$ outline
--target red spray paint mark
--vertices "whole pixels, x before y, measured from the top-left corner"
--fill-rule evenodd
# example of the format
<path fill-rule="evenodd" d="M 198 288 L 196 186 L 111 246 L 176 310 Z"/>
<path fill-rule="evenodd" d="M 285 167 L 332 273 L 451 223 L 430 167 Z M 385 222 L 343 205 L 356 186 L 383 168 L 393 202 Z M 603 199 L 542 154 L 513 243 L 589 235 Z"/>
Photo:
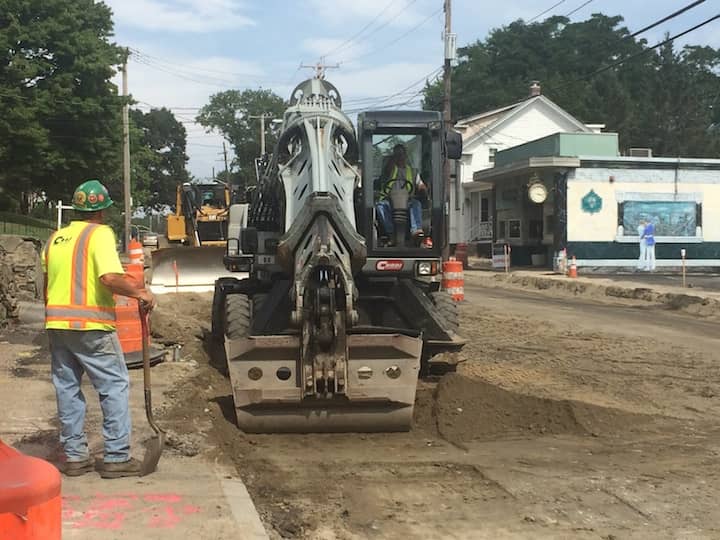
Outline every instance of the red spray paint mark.
<path fill-rule="evenodd" d="M 201 508 L 186 502 L 181 495 L 173 493 L 135 494 L 109 495 L 98 493 L 88 500 L 75 495 L 63 496 L 62 516 L 63 522 L 73 529 L 122 530 L 127 522 L 137 523 L 139 520 L 148 528 L 174 529 L 182 524 L 186 516 L 201 513 Z"/>

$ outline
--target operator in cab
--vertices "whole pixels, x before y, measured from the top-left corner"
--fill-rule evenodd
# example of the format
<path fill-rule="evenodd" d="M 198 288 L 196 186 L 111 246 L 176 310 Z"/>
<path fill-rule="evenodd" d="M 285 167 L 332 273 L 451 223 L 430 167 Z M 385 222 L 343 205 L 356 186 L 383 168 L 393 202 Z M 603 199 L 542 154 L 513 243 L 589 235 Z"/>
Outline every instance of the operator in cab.
<path fill-rule="evenodd" d="M 408 191 L 408 214 L 410 230 L 414 245 L 420 245 L 426 248 L 432 248 L 432 241 L 430 237 L 426 237 L 422 228 L 422 206 L 420 198 L 427 198 L 427 187 L 416 170 L 408 163 L 406 147 L 400 143 L 393 147 L 393 153 L 380 178 L 379 199 L 376 205 L 376 213 L 381 229 L 381 236 L 385 238 L 381 242 L 385 245 L 390 245 L 394 234 L 394 227 L 390 194 L 395 186 Z"/>

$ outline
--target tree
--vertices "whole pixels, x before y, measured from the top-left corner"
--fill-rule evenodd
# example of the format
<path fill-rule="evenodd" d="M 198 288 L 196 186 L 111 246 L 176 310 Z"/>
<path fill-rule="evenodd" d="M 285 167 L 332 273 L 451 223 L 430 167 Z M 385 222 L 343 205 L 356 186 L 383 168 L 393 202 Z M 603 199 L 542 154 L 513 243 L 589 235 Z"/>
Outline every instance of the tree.
<path fill-rule="evenodd" d="M 264 114 L 277 118 L 281 117 L 286 107 L 285 101 L 270 90 L 230 90 L 215 94 L 210 98 L 210 102 L 200 110 L 196 120 L 209 131 L 215 130 L 223 135 L 232 145 L 236 156 L 233 165 L 239 176 L 241 185 L 245 187 L 255 182 L 255 159 L 260 156 L 260 120 L 249 117 Z M 271 152 L 277 139 L 277 131 L 269 120 L 266 120 L 266 148 Z"/>
<path fill-rule="evenodd" d="M 171 111 L 165 108 L 151 110 L 148 114 L 136 109 L 130 110 L 131 130 L 131 178 L 133 179 L 134 201 L 137 206 L 146 206 L 158 208 L 165 205 L 174 205 L 177 184 L 189 181 L 190 177 L 186 167 L 188 160 L 186 149 L 187 134 L 183 125 L 176 119 Z"/>
<path fill-rule="evenodd" d="M 67 199 L 76 185 L 89 178 L 99 178 L 112 189 L 122 182 L 119 174 L 121 133 L 120 122 L 122 98 L 117 95 L 117 89 L 110 81 L 115 73 L 114 67 L 121 63 L 124 51 L 109 41 L 113 27 L 110 10 L 105 4 L 91 0 L 0 0 L 0 109 L 4 110 L 0 118 L 0 184 L 6 194 L 20 201 L 20 211 L 28 213 L 32 193 L 43 192 L 51 199 Z"/>
<path fill-rule="evenodd" d="M 564 17 L 553 17 L 539 23 L 527 24 L 520 20 L 492 31 L 484 41 L 478 41 L 459 50 L 460 62 L 453 70 L 453 117 L 459 118 L 513 103 L 526 98 L 531 80 L 540 80 L 546 95 L 576 117 L 586 122 L 604 122 L 608 130 L 619 132 L 622 147 L 651 146 L 656 153 L 670 155 L 698 155 L 713 156 L 718 154 L 718 132 L 712 128 L 720 122 L 720 107 L 712 103 L 718 99 L 720 51 L 707 47 L 687 47 L 678 52 L 669 44 L 657 50 L 648 51 L 646 41 L 633 38 L 627 28 L 621 25 L 623 18 L 594 14 L 588 20 L 575 23 Z M 425 86 L 424 108 L 438 110 L 442 105 L 442 82 Z M 598 70 L 608 67 L 623 59 L 628 61 L 596 74 Z"/>

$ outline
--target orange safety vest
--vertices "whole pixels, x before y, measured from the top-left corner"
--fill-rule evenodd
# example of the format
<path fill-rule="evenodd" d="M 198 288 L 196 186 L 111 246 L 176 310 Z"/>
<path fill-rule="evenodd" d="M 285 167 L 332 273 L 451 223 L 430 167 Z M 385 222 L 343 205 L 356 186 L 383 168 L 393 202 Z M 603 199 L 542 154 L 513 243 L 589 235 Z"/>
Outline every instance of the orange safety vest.
<path fill-rule="evenodd" d="M 69 226 L 55 232 L 48 241 L 44 249 L 43 258 L 48 277 L 46 296 L 46 329 L 94 330 L 103 330 L 110 331 L 115 329 L 115 306 L 112 294 L 99 280 L 99 276 L 89 274 L 94 268 L 89 251 L 90 242 L 94 233 L 103 226 L 89 223 L 82 227 L 76 221 Z"/>
<path fill-rule="evenodd" d="M 382 193 L 382 198 L 387 198 L 389 195 L 394 183 L 398 177 L 399 171 L 398 167 L 394 164 L 392 172 L 389 179 L 383 188 Z M 413 187 L 413 174 L 412 167 L 406 164 L 405 171 L 405 176 L 407 181 L 404 185 L 408 192 L 412 193 Z"/>

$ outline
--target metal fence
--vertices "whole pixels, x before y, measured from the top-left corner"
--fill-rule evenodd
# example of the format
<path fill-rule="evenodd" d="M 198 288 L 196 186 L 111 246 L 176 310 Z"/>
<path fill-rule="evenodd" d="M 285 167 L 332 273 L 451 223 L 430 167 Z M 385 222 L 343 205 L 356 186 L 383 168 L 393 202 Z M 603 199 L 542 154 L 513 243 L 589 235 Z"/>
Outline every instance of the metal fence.
<path fill-rule="evenodd" d="M 31 236 L 45 241 L 55 229 L 55 224 L 51 222 L 16 214 L 5 212 L 0 212 L 0 234 L 11 234 L 25 236 Z"/>

